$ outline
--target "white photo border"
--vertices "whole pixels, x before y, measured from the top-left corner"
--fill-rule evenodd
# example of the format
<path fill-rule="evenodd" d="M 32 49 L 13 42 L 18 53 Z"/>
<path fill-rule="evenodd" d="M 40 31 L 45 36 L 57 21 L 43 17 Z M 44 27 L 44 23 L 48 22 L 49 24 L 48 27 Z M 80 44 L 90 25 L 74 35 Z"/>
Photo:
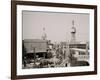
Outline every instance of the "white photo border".
<path fill-rule="evenodd" d="M 70 73 L 75 72 L 83 72 L 90 71 L 94 71 L 94 43 L 93 45 L 94 41 L 94 9 L 88 9 L 72 8 L 67 8 L 53 7 L 39 6 L 35 6 L 21 5 L 17 5 L 17 75 L 28 75 L 33 74 L 31 75 L 44 74 L 61 73 L 67 73 L 72 72 Z M 89 43 L 90 49 L 90 66 L 74 67 L 66 67 L 66 68 L 64 67 L 60 68 L 62 67 L 58 68 L 44 68 L 38 69 L 40 68 L 36 69 L 22 69 L 22 10 L 37 11 L 42 11 L 46 12 L 44 11 L 48 12 L 46 11 L 53 12 L 64 12 L 79 13 L 87 13 L 91 16 L 89 18 L 90 22 L 89 20 L 90 24 L 89 26 L 90 30 L 90 39 L 89 37 L 90 41 L 90 45 Z"/>

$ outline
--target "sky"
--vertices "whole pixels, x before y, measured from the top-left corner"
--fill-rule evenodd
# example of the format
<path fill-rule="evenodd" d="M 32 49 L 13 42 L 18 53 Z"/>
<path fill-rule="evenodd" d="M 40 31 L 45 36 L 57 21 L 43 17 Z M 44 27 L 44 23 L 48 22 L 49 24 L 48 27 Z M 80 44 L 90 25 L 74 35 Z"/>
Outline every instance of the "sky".
<path fill-rule="evenodd" d="M 62 12 L 64 13 L 56 12 L 43 12 L 27 11 L 23 11 L 22 14 L 22 20 L 23 24 L 22 22 L 23 32 L 23 39 L 41 39 L 41 37 L 43 34 L 43 28 L 45 28 L 45 31 L 47 35 L 47 39 L 52 41 L 54 42 L 69 41 L 71 40 L 71 29 L 73 25 L 72 24 L 73 19 L 74 21 L 74 26 L 76 29 L 76 39 L 77 41 L 81 41 L 84 42 L 89 41 L 89 14 L 84 14 L 80 13 L 82 14 L 76 13 L 69 13 L 65 12 L 67 13 Z"/>

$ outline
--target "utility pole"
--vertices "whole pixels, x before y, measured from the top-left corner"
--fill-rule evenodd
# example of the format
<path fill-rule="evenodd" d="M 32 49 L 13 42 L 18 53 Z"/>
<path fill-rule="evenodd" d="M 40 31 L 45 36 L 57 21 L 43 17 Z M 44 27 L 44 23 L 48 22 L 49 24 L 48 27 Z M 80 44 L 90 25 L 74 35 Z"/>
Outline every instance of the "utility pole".
<path fill-rule="evenodd" d="M 66 42 L 66 53 L 65 57 L 66 55 L 66 60 L 68 60 L 68 57 L 70 53 L 69 48 L 69 42 Z"/>
<path fill-rule="evenodd" d="M 34 65 L 36 65 L 36 58 L 35 47 L 33 48 L 34 60 Z"/>

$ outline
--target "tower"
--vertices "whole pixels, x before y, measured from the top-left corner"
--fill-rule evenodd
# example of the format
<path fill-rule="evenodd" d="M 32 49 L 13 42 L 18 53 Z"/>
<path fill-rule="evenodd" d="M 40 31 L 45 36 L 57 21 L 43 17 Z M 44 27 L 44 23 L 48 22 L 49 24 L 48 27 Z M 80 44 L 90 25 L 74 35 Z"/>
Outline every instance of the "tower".
<path fill-rule="evenodd" d="M 45 30 L 45 28 L 43 28 L 42 40 L 47 40 L 47 36 Z"/>
<path fill-rule="evenodd" d="M 71 35 L 71 43 L 74 44 L 75 44 L 76 40 L 76 29 L 74 25 L 74 19 L 72 22 Z"/>

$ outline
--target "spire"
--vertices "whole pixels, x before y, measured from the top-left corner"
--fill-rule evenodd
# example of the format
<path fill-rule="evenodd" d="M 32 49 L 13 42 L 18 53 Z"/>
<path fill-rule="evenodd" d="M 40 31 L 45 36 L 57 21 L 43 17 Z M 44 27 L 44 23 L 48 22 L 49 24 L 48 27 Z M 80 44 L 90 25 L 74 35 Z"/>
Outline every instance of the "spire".
<path fill-rule="evenodd" d="M 45 31 L 45 27 L 43 27 L 43 31 L 42 40 L 46 40 L 47 38 L 46 32 Z"/>
<path fill-rule="evenodd" d="M 72 20 L 72 24 L 71 33 L 71 42 L 74 43 L 75 43 L 76 39 L 76 29 L 74 25 L 74 20 Z"/>
<path fill-rule="evenodd" d="M 74 20 L 72 20 L 72 24 L 71 33 L 76 33 L 76 28 L 74 26 Z"/>

